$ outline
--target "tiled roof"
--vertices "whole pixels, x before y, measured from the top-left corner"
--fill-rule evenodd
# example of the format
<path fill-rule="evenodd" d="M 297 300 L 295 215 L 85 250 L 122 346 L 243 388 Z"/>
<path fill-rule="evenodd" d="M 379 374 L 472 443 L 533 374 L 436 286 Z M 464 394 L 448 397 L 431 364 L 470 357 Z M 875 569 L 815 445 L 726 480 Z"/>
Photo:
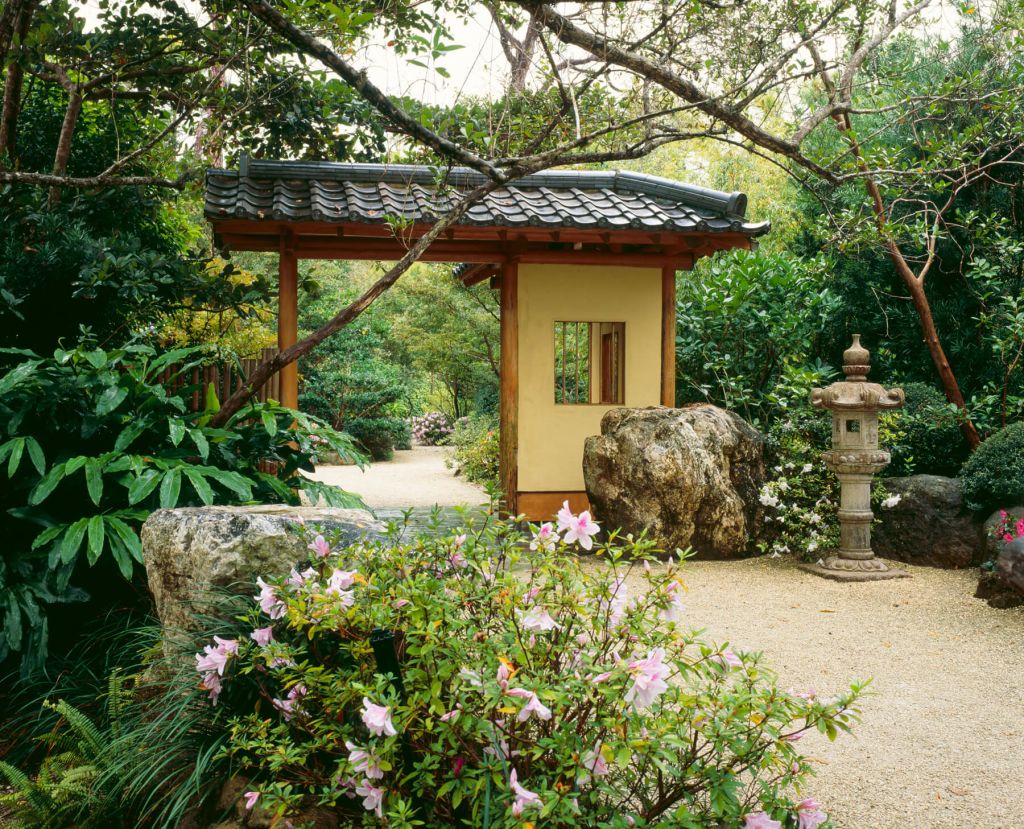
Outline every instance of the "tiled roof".
<path fill-rule="evenodd" d="M 239 171 L 210 169 L 206 178 L 205 215 L 211 219 L 383 223 L 397 217 L 404 221 L 431 222 L 444 215 L 460 192 L 485 182 L 483 174 L 464 168 L 444 170 L 423 166 L 251 160 L 243 156 Z M 725 193 L 632 172 L 558 170 L 526 176 L 496 190 L 471 207 L 458 224 L 471 226 L 630 229 L 687 233 L 739 232 L 751 237 L 763 234 L 770 228 L 768 222 L 745 222 L 746 197 L 740 193 Z"/>

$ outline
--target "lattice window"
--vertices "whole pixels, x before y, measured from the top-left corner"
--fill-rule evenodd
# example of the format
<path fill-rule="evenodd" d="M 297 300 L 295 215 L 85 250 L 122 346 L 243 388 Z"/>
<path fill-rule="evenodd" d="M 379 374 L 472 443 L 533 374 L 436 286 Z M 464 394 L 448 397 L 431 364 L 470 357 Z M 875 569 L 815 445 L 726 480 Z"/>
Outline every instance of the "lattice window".
<path fill-rule="evenodd" d="M 554 342 L 555 364 L 554 391 L 556 404 L 591 404 L 622 405 L 624 401 L 625 325 L 621 322 L 556 321 L 554 325 Z"/>

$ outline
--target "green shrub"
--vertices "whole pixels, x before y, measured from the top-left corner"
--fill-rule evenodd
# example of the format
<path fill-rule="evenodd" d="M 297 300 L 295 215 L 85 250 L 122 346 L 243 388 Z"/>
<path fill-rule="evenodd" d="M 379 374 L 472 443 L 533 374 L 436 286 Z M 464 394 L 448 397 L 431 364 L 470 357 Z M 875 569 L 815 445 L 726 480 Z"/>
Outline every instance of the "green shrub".
<path fill-rule="evenodd" d="M 701 639 L 683 613 L 679 563 L 642 565 L 654 551 L 650 541 L 613 538 L 594 546 L 599 558 L 583 567 L 576 547 L 560 537 L 562 527 L 579 533 L 582 516 L 524 531 L 514 524 L 484 517 L 453 533 L 361 541 L 340 551 L 310 528 L 297 528 L 314 552 L 287 578 L 258 579 L 259 595 L 232 638 L 215 640 L 197 655 L 196 669 L 216 708 L 230 713 L 227 748 L 260 819 L 282 824 L 315 804 L 336 814 L 339 825 L 400 828 L 470 826 L 476 829 L 512 829 L 530 821 L 549 829 L 704 826 L 740 826 L 746 817 L 795 825 L 802 810 L 817 816 L 817 806 L 795 801 L 812 769 L 794 741 L 806 731 L 835 736 L 856 721 L 859 686 L 835 697 L 784 691 L 756 653 L 736 653 Z"/>
<path fill-rule="evenodd" d="M 152 509 L 213 504 L 299 502 L 299 492 L 336 506 L 359 506 L 359 498 L 299 474 L 313 469 L 314 439 L 355 462 L 361 459 L 350 438 L 308 416 L 272 403 L 247 405 L 218 429 L 209 425 L 219 401 L 209 392 L 206 411 L 190 412 L 186 403 L 194 388 L 188 385 L 170 394 L 159 379 L 166 368 L 177 364 L 184 378 L 206 358 L 202 349 L 181 349 L 161 354 L 146 346 L 134 345 L 116 350 L 80 347 L 45 358 L 22 350 L 0 352 L 6 371 L 0 370 L 0 473 L 0 528 L 5 542 L 0 557 L 0 660 L 20 652 L 26 672 L 43 666 L 47 652 L 49 608 L 88 599 L 83 583 L 119 603 L 142 559 L 138 529 Z M 77 631 L 79 623 L 64 618 L 64 633 Z"/>
<path fill-rule="evenodd" d="M 347 433 L 357 440 L 375 462 L 390 460 L 397 445 L 404 439 L 408 442 L 409 426 L 397 418 L 379 417 L 361 417 L 349 421 L 345 424 Z"/>
<path fill-rule="evenodd" d="M 907 401 L 902 409 L 882 415 L 880 422 L 880 444 L 891 451 L 892 461 L 885 474 L 895 476 L 926 474 L 955 476 L 968 456 L 968 448 L 959 428 L 957 412 L 939 391 L 925 383 L 911 382 L 903 385 Z"/>
<path fill-rule="evenodd" d="M 963 466 L 960 472 L 965 501 L 969 508 L 981 511 L 1013 506 L 1024 505 L 1024 422 L 1017 422 L 997 431 L 979 446 Z"/>
<path fill-rule="evenodd" d="M 457 465 L 467 480 L 486 486 L 490 485 L 496 487 L 499 483 L 500 442 L 498 425 L 494 417 L 474 415 L 457 421 L 454 431 L 449 437 L 447 442 L 455 447 L 454 458 L 446 461 L 449 466 Z"/>

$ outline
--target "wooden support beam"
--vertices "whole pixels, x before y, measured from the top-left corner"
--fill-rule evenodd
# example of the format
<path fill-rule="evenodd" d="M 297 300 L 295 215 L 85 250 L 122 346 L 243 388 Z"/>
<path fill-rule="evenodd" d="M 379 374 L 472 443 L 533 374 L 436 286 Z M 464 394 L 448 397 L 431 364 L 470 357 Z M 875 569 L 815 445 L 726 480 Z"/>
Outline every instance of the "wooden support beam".
<path fill-rule="evenodd" d="M 500 266 L 489 264 L 491 263 L 481 263 L 466 271 L 460 278 L 463 284 L 467 287 L 477 284 L 500 274 Z"/>
<path fill-rule="evenodd" d="M 662 270 L 662 335 L 661 339 L 662 351 L 661 400 L 662 406 L 675 407 L 676 363 L 676 350 L 675 346 L 676 332 L 676 270 L 672 267 L 667 267 Z"/>
<path fill-rule="evenodd" d="M 297 340 L 298 295 L 297 291 L 298 281 L 298 258 L 290 237 L 282 236 L 279 251 L 279 304 L 278 327 L 278 348 L 282 351 L 294 345 Z M 297 363 L 293 362 L 280 369 L 281 394 L 279 403 L 293 409 L 298 409 L 298 380 Z"/>
<path fill-rule="evenodd" d="M 509 515 L 517 514 L 518 458 L 519 351 L 518 346 L 518 265 L 514 262 L 502 265 L 500 296 L 500 435 L 500 483 L 505 496 L 505 509 Z"/>

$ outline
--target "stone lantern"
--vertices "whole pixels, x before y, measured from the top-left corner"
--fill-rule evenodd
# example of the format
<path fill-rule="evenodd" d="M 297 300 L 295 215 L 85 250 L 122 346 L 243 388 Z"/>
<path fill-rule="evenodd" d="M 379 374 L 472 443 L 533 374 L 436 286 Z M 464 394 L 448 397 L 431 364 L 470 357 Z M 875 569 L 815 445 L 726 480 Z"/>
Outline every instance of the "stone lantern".
<path fill-rule="evenodd" d="M 843 581 L 862 581 L 904 577 L 907 573 L 889 567 L 872 552 L 870 539 L 873 516 L 871 505 L 872 477 L 890 463 L 890 452 L 879 448 L 879 411 L 897 409 L 903 406 L 905 397 L 902 389 L 885 389 L 879 384 L 867 382 L 870 354 L 860 343 L 860 334 L 853 334 L 853 344 L 843 353 L 845 381 L 834 383 L 826 388 L 811 390 L 811 405 L 833 412 L 832 450 L 822 454 L 826 465 L 837 475 L 840 485 L 840 507 L 838 512 L 841 534 L 838 550 L 821 564 L 807 565 L 805 569 L 825 577 Z"/>

